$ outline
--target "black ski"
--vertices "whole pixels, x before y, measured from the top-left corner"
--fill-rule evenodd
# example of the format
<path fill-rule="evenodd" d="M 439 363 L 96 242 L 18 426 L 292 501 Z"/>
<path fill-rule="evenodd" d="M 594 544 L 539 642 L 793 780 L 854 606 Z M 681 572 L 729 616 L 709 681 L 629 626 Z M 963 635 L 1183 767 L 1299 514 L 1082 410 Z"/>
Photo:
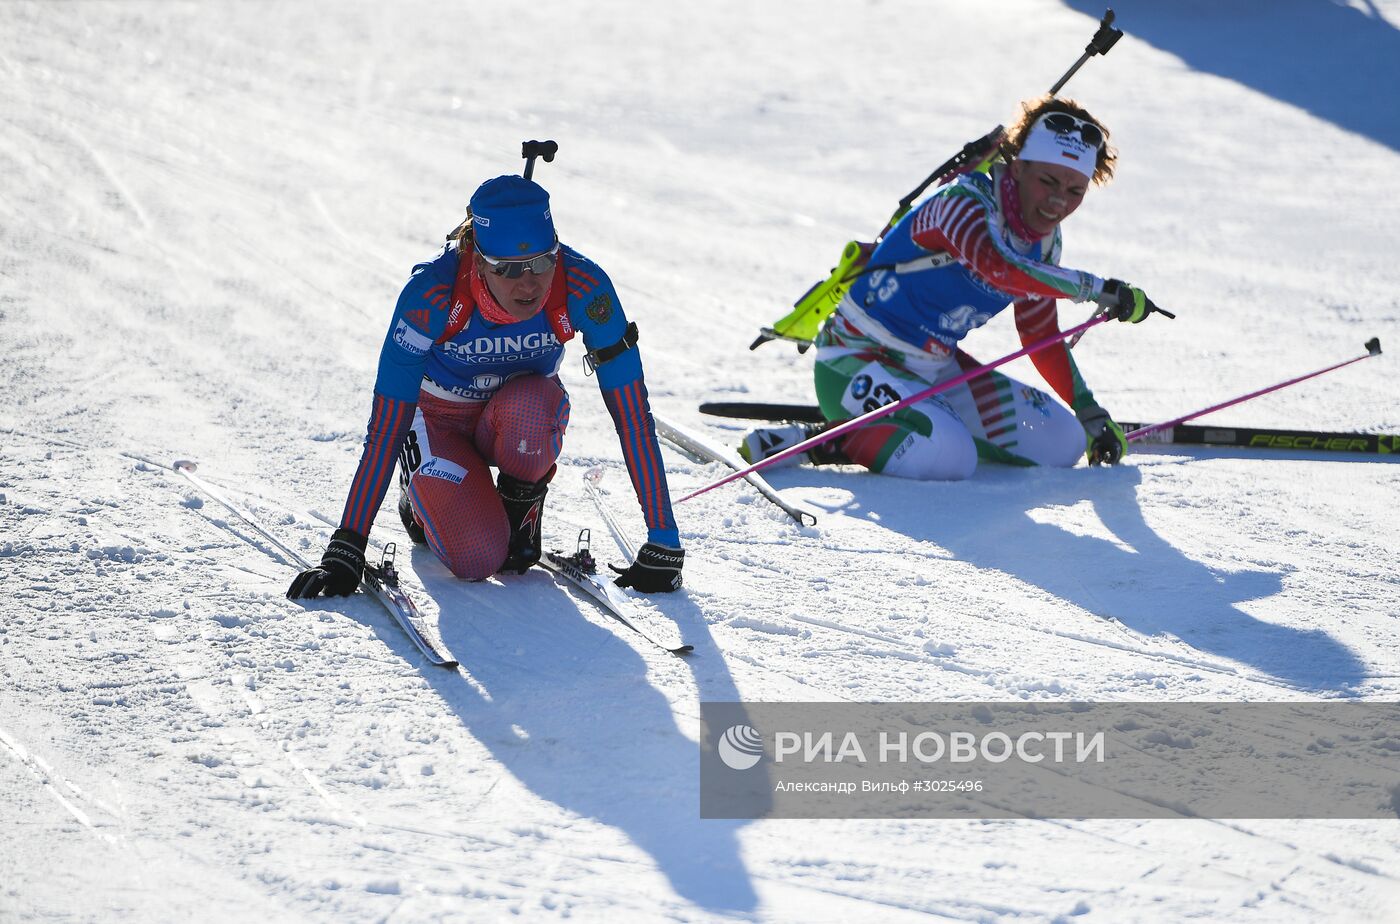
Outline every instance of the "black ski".
<path fill-rule="evenodd" d="M 700 412 L 708 415 L 728 418 L 780 422 L 813 423 L 825 423 L 826 419 L 816 405 L 751 402 L 710 402 L 699 405 Z"/>
<path fill-rule="evenodd" d="M 1400 436 L 1367 433 L 1288 430 L 1275 428 L 1256 428 L 1178 424 L 1170 428 L 1148 435 L 1134 442 L 1146 445 L 1157 444 L 1226 446 L 1232 447 L 1375 454 L 1379 455 L 1400 454 Z M 1126 433 L 1152 425 L 1125 422 L 1120 425 Z"/>
<path fill-rule="evenodd" d="M 1400 454 L 1400 435 L 1348 432 L 1312 431 L 1271 428 L 1212 426 L 1182 423 L 1134 441 L 1145 445 L 1196 445 L 1374 454 L 1379 455 Z M 699 405 L 699 410 L 708 415 L 736 419 L 776 422 L 818 423 L 826 422 L 817 405 L 752 402 L 712 402 Z M 1139 422 L 1119 422 L 1126 434 L 1153 425 Z"/>

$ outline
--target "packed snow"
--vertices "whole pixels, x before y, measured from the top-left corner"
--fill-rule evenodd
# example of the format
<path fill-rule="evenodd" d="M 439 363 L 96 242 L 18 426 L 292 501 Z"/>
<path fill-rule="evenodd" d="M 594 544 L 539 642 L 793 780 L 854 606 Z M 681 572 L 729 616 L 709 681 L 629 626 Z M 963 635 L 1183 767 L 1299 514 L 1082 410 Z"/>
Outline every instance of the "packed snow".
<path fill-rule="evenodd" d="M 677 622 L 696 652 L 683 660 L 652 649 L 540 571 L 469 585 L 406 541 L 389 497 L 372 543 L 398 542 L 408 585 L 462 667 L 434 669 L 368 597 L 296 605 L 282 596 L 295 570 L 271 545 L 169 468 L 183 458 L 312 560 L 330 536 L 361 447 L 377 355 L 395 296 L 412 264 L 436 251 L 480 180 L 519 169 L 521 140 L 557 139 L 558 159 L 537 167 L 564 239 L 607 269 L 639 329 L 655 410 L 732 445 L 743 427 L 698 414 L 702 400 L 810 401 L 811 360 L 787 344 L 747 345 L 935 165 L 1051 85 L 1081 52 L 1103 10 L 1080 0 L 794 2 L 303 3 L 296 2 L 0 2 L 0 685 L 0 921 L 427 922 L 495 920 L 798 921 L 1392 921 L 1400 896 L 1400 826 L 1396 821 L 715 821 L 698 817 L 699 701 L 1390 701 L 1400 694 L 1398 488 L 1395 457 L 1186 448 L 1137 450 L 1114 469 L 1030 470 L 985 465 L 966 483 L 909 483 L 846 468 L 782 468 L 770 481 L 820 520 L 800 527 L 746 486 L 724 487 L 676 507 L 687 555 L 684 593 L 636 603 Z M 1100 401 L 1123 420 L 1161 421 L 1362 353 L 1370 336 L 1400 348 L 1400 0 L 1142 3 L 1114 4 L 1126 38 L 1066 88 L 1108 124 L 1121 154 L 1120 175 L 1065 224 L 1065 264 L 1138 284 L 1178 318 L 1095 328 L 1075 352 Z M 574 410 L 544 529 L 560 549 L 588 526 L 602 561 L 624 561 L 583 489 L 582 473 L 601 464 L 607 503 L 636 540 L 644 532 L 608 415 L 575 350 L 563 370 Z M 1388 354 L 1222 412 L 1221 423 L 1400 433 L 1393 361 Z M 966 342 L 984 360 L 1019 348 L 1008 312 Z M 674 497 L 724 474 L 667 451 Z M 1087 318 L 1087 306 L 1064 305 L 1065 325 Z M 1024 359 L 1008 372 L 1038 383 Z"/>

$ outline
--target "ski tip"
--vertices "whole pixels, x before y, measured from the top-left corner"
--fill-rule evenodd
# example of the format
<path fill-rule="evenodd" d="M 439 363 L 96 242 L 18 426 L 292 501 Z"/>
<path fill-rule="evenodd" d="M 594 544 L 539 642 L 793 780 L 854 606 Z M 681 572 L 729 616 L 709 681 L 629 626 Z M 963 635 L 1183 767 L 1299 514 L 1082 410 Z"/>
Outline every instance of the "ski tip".
<path fill-rule="evenodd" d="M 456 671 L 459 667 L 459 661 L 449 659 L 434 663 L 438 666 L 449 670 Z"/>
<path fill-rule="evenodd" d="M 188 472 L 193 473 L 197 468 L 197 463 L 191 460 L 186 460 L 183 459 L 172 462 L 172 469 L 178 472 Z"/>
<path fill-rule="evenodd" d="M 670 653 L 679 656 L 687 655 L 693 652 L 694 646 L 689 644 L 685 644 L 678 647 L 668 649 Z"/>
<path fill-rule="evenodd" d="M 1365 346 L 1369 355 L 1378 355 L 1382 352 L 1378 336 L 1374 337 L 1365 343 Z"/>

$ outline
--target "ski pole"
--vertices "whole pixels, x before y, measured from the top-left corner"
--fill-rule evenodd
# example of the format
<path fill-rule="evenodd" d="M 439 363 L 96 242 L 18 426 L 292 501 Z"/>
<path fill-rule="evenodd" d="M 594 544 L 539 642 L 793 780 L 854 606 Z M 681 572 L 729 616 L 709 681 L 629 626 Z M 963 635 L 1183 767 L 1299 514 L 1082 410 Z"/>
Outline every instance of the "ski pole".
<path fill-rule="evenodd" d="M 1015 359 L 1037 352 L 1062 341 L 1107 320 L 1108 315 L 1099 315 L 1078 326 L 1043 339 L 1029 346 L 916 393 L 899 401 L 876 408 L 862 415 L 835 425 L 805 440 L 682 497 L 675 503 L 681 503 L 819 445 L 925 399 L 953 388 Z"/>
<path fill-rule="evenodd" d="M 1125 439 L 1130 442 L 1141 439 L 1151 434 L 1210 413 L 1239 404 L 1252 399 L 1344 367 L 1356 362 L 1381 354 L 1381 349 L 1378 337 L 1374 337 L 1365 343 L 1366 353 L 1362 355 L 1327 367 L 1250 393 L 1191 413 L 1168 421 L 1141 428 L 1126 434 Z"/>
<path fill-rule="evenodd" d="M 313 567 L 311 563 L 281 541 L 264 527 L 255 517 L 244 511 L 221 491 L 195 474 L 198 464 L 189 460 L 177 460 L 171 464 L 170 468 L 224 507 L 265 538 L 296 566 L 304 570 Z"/>
<path fill-rule="evenodd" d="M 611 533 L 615 541 L 629 559 L 636 560 L 636 548 L 603 500 L 598 485 L 605 474 L 601 466 L 594 466 L 584 473 L 583 479 L 586 491 Z"/>

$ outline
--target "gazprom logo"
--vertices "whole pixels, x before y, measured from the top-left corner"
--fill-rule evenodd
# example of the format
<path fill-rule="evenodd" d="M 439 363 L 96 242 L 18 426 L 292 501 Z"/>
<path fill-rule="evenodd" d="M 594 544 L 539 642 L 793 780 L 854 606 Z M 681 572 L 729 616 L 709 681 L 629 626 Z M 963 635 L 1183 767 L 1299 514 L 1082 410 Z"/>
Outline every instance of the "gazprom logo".
<path fill-rule="evenodd" d="M 423 462 L 414 473 L 414 477 L 430 477 L 443 479 L 456 484 L 462 484 L 467 474 L 466 469 L 458 464 L 442 457 L 434 456 Z"/>
<path fill-rule="evenodd" d="M 432 345 L 432 340 L 412 327 L 405 320 L 399 319 L 392 336 L 395 343 L 411 354 L 419 356 L 426 354 Z"/>
<path fill-rule="evenodd" d="M 761 736 L 755 729 L 747 725 L 740 724 L 729 727 L 721 737 L 717 744 L 718 755 L 725 765 L 734 770 L 747 770 L 756 765 L 763 756 L 763 744 Z"/>

